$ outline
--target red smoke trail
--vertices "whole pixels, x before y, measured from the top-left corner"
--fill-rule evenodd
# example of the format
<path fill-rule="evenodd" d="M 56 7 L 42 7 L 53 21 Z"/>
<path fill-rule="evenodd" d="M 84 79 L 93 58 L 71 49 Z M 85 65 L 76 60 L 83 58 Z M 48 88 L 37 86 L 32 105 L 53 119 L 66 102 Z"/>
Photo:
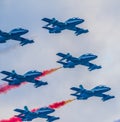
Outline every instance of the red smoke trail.
<path fill-rule="evenodd" d="M 40 79 L 42 77 L 52 73 L 56 71 L 61 68 L 63 67 L 57 67 L 59 68 L 55 68 L 48 70 L 46 70 L 41 73 L 43 74 L 37 77 L 36 76 L 36 80 Z"/>
<path fill-rule="evenodd" d="M 76 99 L 69 99 L 69 100 L 58 102 L 56 102 L 48 106 L 49 108 L 56 109 L 61 107 L 75 100 Z M 35 108 L 30 111 L 33 112 L 34 112 L 38 110 L 39 109 L 41 108 Z"/>
<path fill-rule="evenodd" d="M 54 109 L 57 109 L 75 100 L 76 99 L 69 99 L 69 100 L 58 102 L 52 104 L 47 107 Z M 11 119 L 4 120 L 0 120 L 0 122 L 22 122 L 22 119 L 18 117 L 12 116 L 14 117 L 9 118 Z M 30 111 L 33 112 L 34 112 L 38 110 L 39 109 L 41 108 L 35 108 Z"/>
<path fill-rule="evenodd" d="M 0 94 L 5 93 L 7 93 L 9 90 L 20 87 L 21 85 L 26 83 L 27 82 L 23 82 L 19 85 L 8 85 L 7 83 L 0 85 Z"/>
<path fill-rule="evenodd" d="M 11 119 L 0 120 L 0 122 L 22 122 L 22 119 L 18 117 L 12 116 L 14 117 L 9 118 Z M 38 110 L 40 108 L 35 108 L 30 111 L 33 112 L 34 112 Z"/>
<path fill-rule="evenodd" d="M 28 82 L 23 82 L 19 85 L 9 85 L 5 83 L 5 84 L 0 85 L 0 94 L 5 93 L 7 93 L 9 90 L 20 87 L 22 84 L 26 84 Z M 54 72 L 61 68 L 62 67 L 57 67 L 59 68 L 55 68 L 48 70 L 46 70 L 41 73 L 43 74 L 35 78 L 37 80 L 38 80 L 42 77 L 52 73 L 53 72 Z"/>
<path fill-rule="evenodd" d="M 21 118 L 15 117 L 16 116 L 9 118 L 11 119 L 4 120 L 0 120 L 0 122 L 22 122 Z"/>
<path fill-rule="evenodd" d="M 51 107 L 49 108 L 55 109 L 59 108 L 75 100 L 76 99 L 69 99 L 69 100 L 58 102 L 54 103 L 48 106 Z"/>

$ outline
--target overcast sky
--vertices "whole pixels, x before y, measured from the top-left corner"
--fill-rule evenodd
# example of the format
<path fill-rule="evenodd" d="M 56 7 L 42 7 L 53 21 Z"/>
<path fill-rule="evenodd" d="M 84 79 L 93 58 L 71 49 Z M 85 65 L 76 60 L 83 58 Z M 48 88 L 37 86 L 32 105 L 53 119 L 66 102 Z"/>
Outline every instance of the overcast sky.
<path fill-rule="evenodd" d="M 58 0 L 0 0 L 0 30 L 8 32 L 15 28 L 21 27 L 29 30 L 30 32 L 22 36 L 30 39 L 34 39 L 35 43 L 31 44 L 21 47 L 18 43 L 13 40 L 9 40 L 6 44 L 0 44 L 0 71 L 5 70 L 11 71 L 11 70 L 15 69 L 17 73 L 23 74 L 30 70 L 36 70 L 41 71 L 61 66 L 55 62 L 60 59 L 55 53 L 61 52 L 66 53 L 70 53 L 74 56 L 78 57 L 83 54 L 88 53 L 92 53 L 98 56 L 98 58 L 92 62 L 98 65 L 102 65 L 102 69 L 91 71 L 93 72 L 88 71 L 86 67 L 82 66 L 78 66 L 73 69 L 61 69 L 47 76 L 42 78 L 43 81 L 47 81 L 48 85 L 41 87 L 37 88 L 37 89 L 33 87 L 33 84 L 27 84 L 18 88 L 19 89 L 14 89 L 5 94 L 0 94 L 0 119 L 6 119 L 18 113 L 12 111 L 16 108 L 22 108 L 26 105 L 31 109 L 37 107 L 41 107 L 46 106 L 57 101 L 65 100 L 70 99 L 75 97 L 69 95 L 73 92 L 70 89 L 70 87 L 75 86 L 82 84 L 85 88 L 90 89 L 98 85 L 107 85 L 113 89 L 107 93 L 111 95 L 115 95 L 116 98 L 105 102 L 103 102 L 98 98 L 91 98 L 85 101 L 75 101 L 55 111 L 52 115 L 59 116 L 60 120 L 55 121 L 62 122 L 112 122 L 120 119 L 120 74 L 119 76 L 120 70 L 120 43 L 119 39 L 120 17 L 120 1 L 118 0 Z M 59 34 L 49 34 L 48 31 L 42 28 L 46 23 L 40 20 L 45 17 L 52 18 L 54 17 L 60 21 L 64 21 L 68 19 L 68 18 L 77 17 L 85 19 L 85 22 L 78 26 L 89 30 L 89 33 L 80 35 L 81 36 L 75 36 L 74 32 L 66 30 Z M 32 122 L 36 122 L 40 121 L 45 122 L 45 119 L 37 119 Z M 4 76 L 0 73 L 1 80 Z M 2 80 L 0 84 L 4 83 Z"/>

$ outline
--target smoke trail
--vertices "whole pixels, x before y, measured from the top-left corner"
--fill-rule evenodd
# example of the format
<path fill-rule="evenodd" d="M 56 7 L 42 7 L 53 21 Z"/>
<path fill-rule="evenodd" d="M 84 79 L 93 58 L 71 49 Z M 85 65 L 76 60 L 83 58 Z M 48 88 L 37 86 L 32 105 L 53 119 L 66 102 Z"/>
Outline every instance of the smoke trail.
<path fill-rule="evenodd" d="M 48 106 L 49 108 L 56 109 L 61 107 L 75 100 L 76 99 L 69 99 L 69 100 L 58 102 L 56 102 Z M 4 120 L 0 120 L 0 122 L 22 122 L 22 119 L 18 117 L 12 116 L 14 117 L 12 117 L 9 119 Z M 31 110 L 31 112 L 35 112 L 39 109 L 41 108 L 35 108 Z"/>
<path fill-rule="evenodd" d="M 69 100 L 58 102 L 56 102 L 48 106 L 49 108 L 56 109 L 61 107 L 75 100 L 76 99 L 69 99 Z M 39 109 L 41 108 L 35 108 L 30 111 L 33 112 L 34 112 L 38 110 Z"/>
<path fill-rule="evenodd" d="M 7 93 L 9 90 L 20 87 L 22 84 L 26 84 L 28 82 L 22 82 L 21 84 L 17 85 L 8 85 L 7 83 L 0 85 L 0 94 L 5 93 Z M 41 73 L 43 74 L 35 78 L 37 80 L 38 80 L 42 77 L 52 73 L 56 71 L 62 67 L 57 67 L 59 68 L 55 68 L 48 70 L 46 70 Z"/>
<path fill-rule="evenodd" d="M 61 107 L 75 100 L 76 99 L 69 99 L 69 100 L 58 102 L 54 103 L 48 106 L 51 108 L 56 109 Z"/>
<path fill-rule="evenodd" d="M 22 122 L 21 118 L 15 117 L 16 116 L 12 117 L 9 119 L 4 120 L 0 120 L 0 122 Z"/>
<path fill-rule="evenodd" d="M 44 76 L 45 76 L 54 72 L 63 67 L 57 67 L 59 68 L 55 68 L 48 70 L 46 70 L 41 73 L 43 74 L 35 78 L 37 80 Z"/>
<path fill-rule="evenodd" d="M 1 85 L 0 86 L 0 94 L 5 93 L 7 93 L 9 90 L 17 88 L 21 86 L 22 84 L 26 84 L 26 82 L 22 82 L 21 84 L 17 85 L 9 85 L 6 83 L 5 83 Z"/>

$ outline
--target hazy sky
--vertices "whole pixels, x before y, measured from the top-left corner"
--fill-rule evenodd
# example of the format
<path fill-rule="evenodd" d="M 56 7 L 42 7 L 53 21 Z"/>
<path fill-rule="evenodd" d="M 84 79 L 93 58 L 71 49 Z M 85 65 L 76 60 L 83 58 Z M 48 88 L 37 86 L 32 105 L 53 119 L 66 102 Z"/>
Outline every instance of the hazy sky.
<path fill-rule="evenodd" d="M 11 70 L 15 69 L 17 73 L 23 74 L 30 70 L 37 70 L 41 71 L 61 66 L 55 62 L 60 58 L 55 53 L 61 52 L 66 53 L 68 52 L 77 57 L 85 53 L 92 53 L 99 56 L 93 62 L 99 65 L 102 65 L 102 69 L 89 72 L 86 67 L 82 66 L 78 66 L 73 69 L 61 69 L 52 74 L 42 78 L 42 80 L 47 81 L 49 84 L 45 86 L 37 88 L 37 89 L 33 87 L 33 84 L 27 84 L 17 89 L 13 89 L 6 94 L 0 94 L 0 119 L 6 119 L 16 114 L 18 114 L 12 110 L 18 107 L 19 108 L 23 108 L 26 104 L 31 109 L 37 107 L 41 107 L 46 106 L 57 101 L 65 100 L 70 99 L 75 97 L 70 96 L 71 92 L 70 87 L 79 85 L 83 84 L 85 88 L 90 89 L 98 85 L 106 85 L 112 88 L 107 94 L 115 95 L 116 98 L 105 102 L 103 102 L 98 98 L 91 98 L 85 101 L 75 101 L 57 110 L 51 115 L 59 116 L 60 120 L 55 121 L 62 122 L 112 122 L 120 119 L 120 79 L 120 74 L 119 76 L 120 68 L 120 58 L 119 54 L 120 50 L 119 32 L 120 24 L 120 1 L 118 0 L 58 0 L 0 0 L 0 30 L 8 32 L 13 29 L 20 27 L 28 29 L 30 32 L 22 36 L 30 39 L 34 39 L 35 43 L 23 47 L 19 46 L 18 42 L 11 40 L 4 44 L 0 44 L 0 71 L 5 70 L 11 71 Z M 81 36 L 75 36 L 74 32 L 70 31 L 64 31 L 59 34 L 49 34 L 48 31 L 42 28 L 46 23 L 40 20 L 45 17 L 52 18 L 54 17 L 60 21 L 64 21 L 70 18 L 75 17 L 79 17 L 86 20 L 85 22 L 78 26 L 89 30 L 89 33 L 80 35 Z M 32 122 L 39 122 L 37 121 L 45 122 L 45 119 L 37 119 Z M 0 73 L 1 80 L 4 76 Z M 2 80 L 0 84 L 4 83 Z"/>

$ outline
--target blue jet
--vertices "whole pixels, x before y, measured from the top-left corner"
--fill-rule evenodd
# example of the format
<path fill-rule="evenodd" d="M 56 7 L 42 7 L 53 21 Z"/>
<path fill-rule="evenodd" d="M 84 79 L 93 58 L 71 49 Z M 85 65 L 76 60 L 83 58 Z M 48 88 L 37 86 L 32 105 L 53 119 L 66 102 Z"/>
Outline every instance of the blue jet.
<path fill-rule="evenodd" d="M 21 46 L 23 46 L 27 44 L 34 43 L 34 41 L 33 40 L 29 40 L 25 38 L 21 37 L 21 35 L 23 35 L 29 32 L 28 30 L 20 28 L 16 28 L 12 30 L 8 33 L 6 32 L 4 32 L 0 30 L 0 43 L 6 43 L 6 41 L 11 39 L 14 40 L 19 41 Z"/>
<path fill-rule="evenodd" d="M 110 90 L 111 90 L 111 88 L 101 85 L 97 86 L 90 90 L 85 89 L 82 85 L 79 85 L 79 88 L 75 87 L 73 87 L 70 89 L 76 91 L 76 93 L 72 94 L 71 95 L 75 96 L 77 100 L 85 100 L 89 98 L 94 96 L 97 97 L 101 97 L 102 99 L 102 101 L 106 101 L 110 99 L 115 98 L 115 96 L 111 96 L 103 93 L 106 92 Z"/>
<path fill-rule="evenodd" d="M 61 33 L 61 31 L 66 29 L 69 30 L 75 31 L 76 36 L 77 36 L 83 33 L 87 33 L 90 32 L 86 29 L 83 29 L 75 26 L 84 22 L 84 20 L 79 18 L 71 18 L 65 21 L 66 22 L 61 22 L 57 20 L 54 18 L 51 19 L 47 18 L 43 18 L 42 20 L 46 22 L 48 22 L 48 24 L 42 27 L 44 28 L 50 31 L 48 32 L 51 33 Z M 52 25 L 52 27 L 49 26 Z"/>
<path fill-rule="evenodd" d="M 23 82 L 27 82 L 34 83 L 35 88 L 39 87 L 43 85 L 47 85 L 49 83 L 41 81 L 40 81 L 35 78 L 40 77 L 38 76 L 42 75 L 42 72 L 36 71 L 37 70 L 33 71 L 29 71 L 23 75 L 21 75 L 17 74 L 14 70 L 11 72 L 5 71 L 1 71 L 2 74 L 7 75 L 6 77 L 1 80 L 8 82 L 8 85 L 19 85 Z"/>
<path fill-rule="evenodd" d="M 64 68 L 73 68 L 77 65 L 82 65 L 87 66 L 89 71 L 93 71 L 92 70 L 103 68 L 102 67 L 92 63 L 90 63 L 90 61 L 95 59 L 98 57 L 96 55 L 89 53 L 88 54 L 84 54 L 77 58 L 72 56 L 70 53 L 65 54 L 61 53 L 60 53 L 55 54 L 59 56 L 63 58 L 58 61 L 57 62 L 63 65 Z"/>
<path fill-rule="evenodd" d="M 21 113 L 19 115 L 15 115 L 18 117 L 22 119 L 22 121 L 32 121 L 34 119 L 39 118 L 43 118 L 48 120 L 45 121 L 50 122 L 60 119 L 59 117 L 51 116 L 49 114 L 54 112 L 56 110 L 48 107 L 43 107 L 35 111 L 30 111 L 26 105 L 24 108 L 24 110 L 20 109 L 16 108 L 18 109 L 14 109 L 14 111 L 19 112 Z"/>

